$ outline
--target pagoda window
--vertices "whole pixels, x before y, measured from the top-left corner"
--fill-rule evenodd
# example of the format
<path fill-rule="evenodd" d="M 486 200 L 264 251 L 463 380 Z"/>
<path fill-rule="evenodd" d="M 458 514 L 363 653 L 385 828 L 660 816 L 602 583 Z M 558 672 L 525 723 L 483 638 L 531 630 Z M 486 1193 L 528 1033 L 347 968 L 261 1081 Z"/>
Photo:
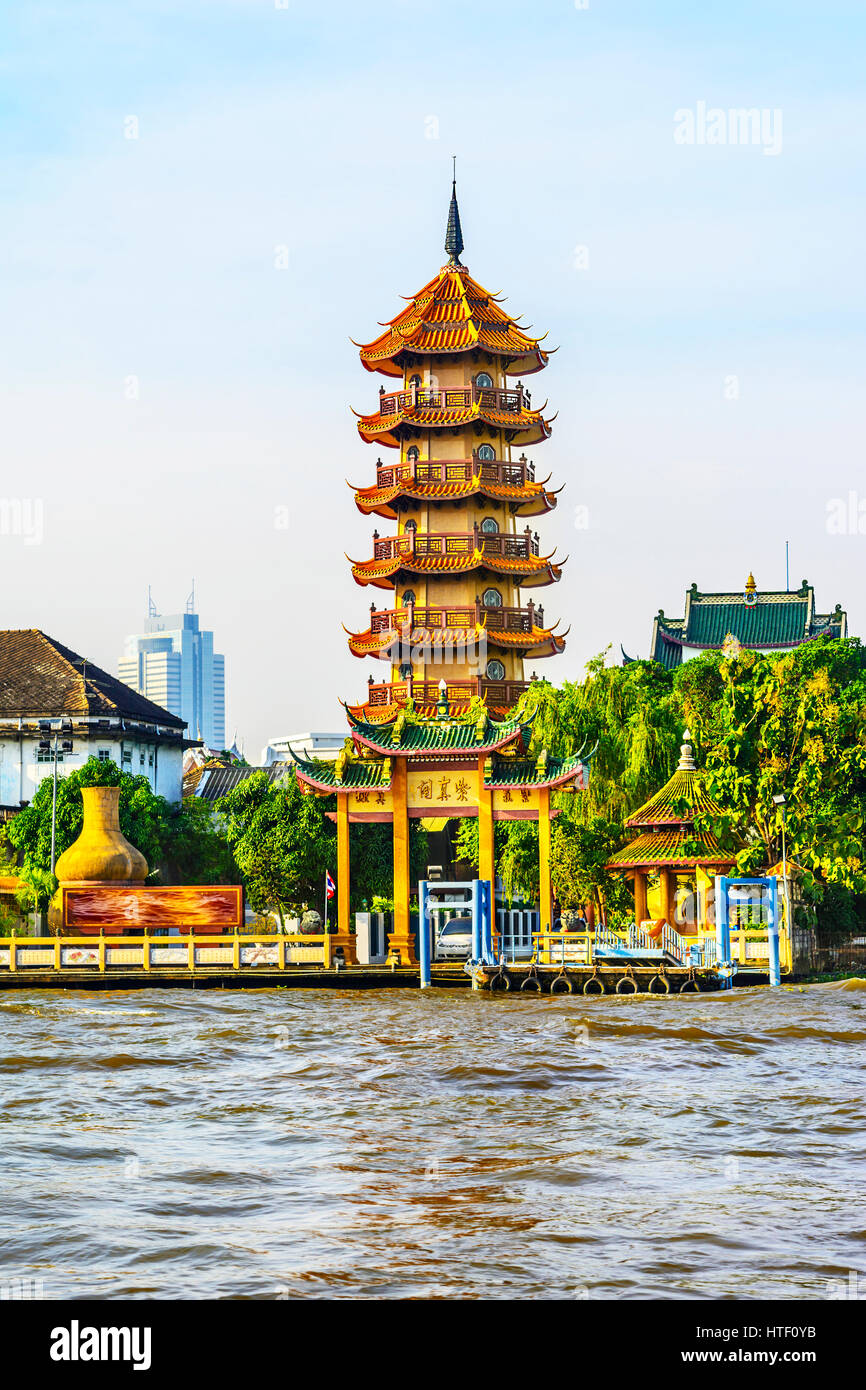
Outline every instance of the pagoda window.
<path fill-rule="evenodd" d="M 476 386 L 480 388 L 493 388 L 493 381 L 489 373 L 485 372 L 481 372 L 476 376 L 475 381 Z"/>
<path fill-rule="evenodd" d="M 417 462 L 419 459 L 419 449 L 415 446 L 413 446 L 408 449 L 406 457 L 409 462 Z"/>
<path fill-rule="evenodd" d="M 416 596 L 413 590 L 408 590 L 403 593 L 402 602 L 404 607 L 407 607 L 411 604 L 416 604 Z"/>
<path fill-rule="evenodd" d="M 483 605 L 488 608 L 498 608 L 502 606 L 502 595 L 496 588 L 489 588 L 483 592 L 482 600 Z"/>
<path fill-rule="evenodd" d="M 496 681 L 502 681 L 505 677 L 505 667 L 501 661 L 495 659 L 488 662 L 486 669 L 486 674 L 489 679 Z"/>
<path fill-rule="evenodd" d="M 479 447 L 477 453 L 479 459 L 485 461 L 495 461 L 495 450 L 490 444 L 484 444 Z"/>
<path fill-rule="evenodd" d="M 417 524 L 414 519 L 410 519 L 405 522 L 404 530 L 408 532 L 415 532 L 417 529 Z"/>
<path fill-rule="evenodd" d="M 480 527 L 481 532 L 485 534 L 497 534 L 499 531 L 499 525 L 495 518 L 491 517 L 485 517 L 482 521 Z"/>
<path fill-rule="evenodd" d="M 422 383 L 420 375 L 416 373 L 410 378 L 409 385 L 412 387 L 420 387 Z"/>

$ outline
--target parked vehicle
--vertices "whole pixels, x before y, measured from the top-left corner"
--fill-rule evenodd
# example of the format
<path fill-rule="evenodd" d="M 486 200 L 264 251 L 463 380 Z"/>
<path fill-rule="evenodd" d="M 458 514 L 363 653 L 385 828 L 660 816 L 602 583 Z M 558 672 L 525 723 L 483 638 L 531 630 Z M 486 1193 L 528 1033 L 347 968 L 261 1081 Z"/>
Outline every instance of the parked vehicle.
<path fill-rule="evenodd" d="M 471 956 L 472 940 L 471 917 L 454 917 L 441 928 L 436 940 L 434 958 L 440 960 L 466 960 Z"/>

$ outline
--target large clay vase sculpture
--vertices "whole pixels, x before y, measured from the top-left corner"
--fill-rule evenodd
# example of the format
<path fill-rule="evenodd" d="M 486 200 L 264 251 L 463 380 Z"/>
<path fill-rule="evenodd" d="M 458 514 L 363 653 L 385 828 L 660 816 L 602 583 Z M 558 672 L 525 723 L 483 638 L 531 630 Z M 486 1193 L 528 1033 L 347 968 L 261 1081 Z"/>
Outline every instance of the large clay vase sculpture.
<path fill-rule="evenodd" d="M 141 886 L 147 877 L 148 866 L 144 857 L 122 834 L 119 821 L 119 788 L 108 786 L 82 788 L 83 812 L 83 825 L 77 840 L 56 860 L 55 873 L 60 885 L 49 910 L 49 927 L 56 928 L 62 926 L 62 889 L 70 887 L 88 886 L 99 882 L 115 886 Z"/>

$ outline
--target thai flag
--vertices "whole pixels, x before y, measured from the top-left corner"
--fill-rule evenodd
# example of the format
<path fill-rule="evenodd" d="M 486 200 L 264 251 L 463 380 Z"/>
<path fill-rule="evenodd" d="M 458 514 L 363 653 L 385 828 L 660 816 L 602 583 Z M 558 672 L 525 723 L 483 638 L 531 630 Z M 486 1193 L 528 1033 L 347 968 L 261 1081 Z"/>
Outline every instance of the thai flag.
<path fill-rule="evenodd" d="M 336 895 L 336 885 L 329 871 L 326 871 L 326 897 L 328 901 Z"/>

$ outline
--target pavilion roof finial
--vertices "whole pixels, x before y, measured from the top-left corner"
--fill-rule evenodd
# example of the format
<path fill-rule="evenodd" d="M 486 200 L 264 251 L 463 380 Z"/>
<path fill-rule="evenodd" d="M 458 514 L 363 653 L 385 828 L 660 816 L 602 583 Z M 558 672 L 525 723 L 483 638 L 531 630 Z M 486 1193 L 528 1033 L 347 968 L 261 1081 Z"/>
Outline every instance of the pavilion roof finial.
<path fill-rule="evenodd" d="M 452 194 L 449 209 L 445 242 L 445 249 L 449 256 L 449 265 L 461 265 L 459 258 L 464 248 L 456 191 L 456 154 L 453 159 Z"/>

